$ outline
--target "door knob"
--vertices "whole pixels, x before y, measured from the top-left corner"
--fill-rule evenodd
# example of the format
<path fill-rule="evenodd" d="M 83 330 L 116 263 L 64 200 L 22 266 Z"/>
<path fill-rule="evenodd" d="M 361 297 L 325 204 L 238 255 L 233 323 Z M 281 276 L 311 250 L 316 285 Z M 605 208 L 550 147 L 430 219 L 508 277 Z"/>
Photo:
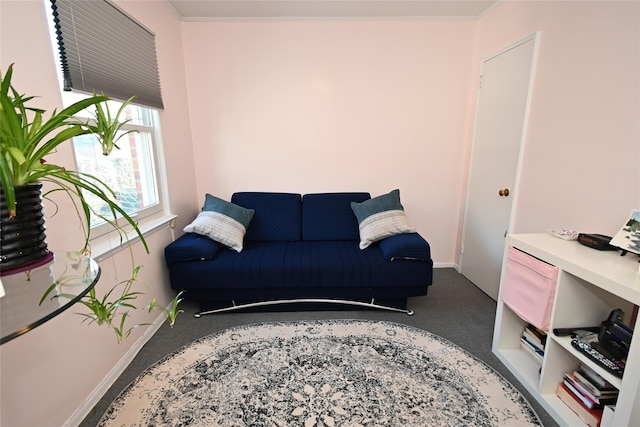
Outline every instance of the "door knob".
<path fill-rule="evenodd" d="M 503 196 L 505 197 L 509 196 L 509 189 L 505 189 L 507 188 L 503 189 L 502 189 L 498 191 L 499 196 Z"/>

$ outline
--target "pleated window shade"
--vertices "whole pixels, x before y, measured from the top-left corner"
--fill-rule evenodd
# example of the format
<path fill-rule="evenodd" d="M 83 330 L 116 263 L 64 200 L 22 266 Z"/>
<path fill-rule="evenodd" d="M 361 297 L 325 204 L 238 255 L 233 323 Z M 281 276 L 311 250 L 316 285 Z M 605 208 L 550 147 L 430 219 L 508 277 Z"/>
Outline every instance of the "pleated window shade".
<path fill-rule="evenodd" d="M 50 0 L 52 9 L 63 74 L 64 90 L 75 90 L 91 94 L 104 94 L 114 99 L 123 101 L 135 95 L 134 103 L 159 109 L 163 108 L 154 34 L 126 14 L 110 1 L 102 0 Z"/>

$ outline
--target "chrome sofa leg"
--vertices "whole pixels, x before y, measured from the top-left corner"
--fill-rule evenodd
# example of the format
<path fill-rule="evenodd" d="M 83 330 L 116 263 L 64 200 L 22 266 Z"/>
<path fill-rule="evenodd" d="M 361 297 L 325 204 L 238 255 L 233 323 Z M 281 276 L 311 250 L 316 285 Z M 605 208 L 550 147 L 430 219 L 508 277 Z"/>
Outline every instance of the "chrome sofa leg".
<path fill-rule="evenodd" d="M 263 301 L 252 303 L 240 304 L 236 304 L 235 300 L 232 300 L 232 306 L 218 309 L 203 311 L 194 314 L 194 317 L 198 318 L 204 315 L 222 313 L 244 309 L 284 304 L 299 303 L 318 303 L 337 304 L 350 305 L 389 311 L 405 313 L 410 316 L 415 314 L 413 310 L 407 309 L 403 309 L 377 304 L 375 303 L 375 299 L 373 299 L 369 302 L 364 302 L 347 300 L 333 299 L 327 299 L 309 298 L 307 299 L 295 299 L 273 300 Z"/>

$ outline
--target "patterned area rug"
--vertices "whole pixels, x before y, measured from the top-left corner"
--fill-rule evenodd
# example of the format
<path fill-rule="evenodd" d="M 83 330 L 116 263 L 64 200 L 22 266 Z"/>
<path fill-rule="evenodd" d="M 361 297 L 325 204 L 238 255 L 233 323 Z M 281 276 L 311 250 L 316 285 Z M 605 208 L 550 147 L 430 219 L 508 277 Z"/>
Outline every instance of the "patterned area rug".
<path fill-rule="evenodd" d="M 489 366 L 447 340 L 416 328 L 389 322 L 353 320 L 320 321 L 258 324 L 233 328 L 200 339 L 171 354 L 149 368 L 122 392 L 102 418 L 99 426 L 306 426 L 501 426 L 541 426 L 539 419 L 520 392 Z"/>

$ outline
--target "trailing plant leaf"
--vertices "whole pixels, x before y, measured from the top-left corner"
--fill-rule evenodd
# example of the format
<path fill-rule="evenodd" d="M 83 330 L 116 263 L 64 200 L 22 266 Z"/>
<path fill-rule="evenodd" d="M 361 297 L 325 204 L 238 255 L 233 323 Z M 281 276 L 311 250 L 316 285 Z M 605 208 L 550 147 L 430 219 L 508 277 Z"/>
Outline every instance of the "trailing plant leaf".
<path fill-rule="evenodd" d="M 170 322 L 170 326 L 173 327 L 178 315 L 185 312 L 177 307 L 182 301 L 183 299 L 181 298 L 184 292 L 185 291 L 180 291 L 172 301 L 169 308 L 162 307 L 158 305 L 156 299 L 154 298 L 147 308 L 150 313 L 154 308 L 156 308 L 161 311 Z"/>

